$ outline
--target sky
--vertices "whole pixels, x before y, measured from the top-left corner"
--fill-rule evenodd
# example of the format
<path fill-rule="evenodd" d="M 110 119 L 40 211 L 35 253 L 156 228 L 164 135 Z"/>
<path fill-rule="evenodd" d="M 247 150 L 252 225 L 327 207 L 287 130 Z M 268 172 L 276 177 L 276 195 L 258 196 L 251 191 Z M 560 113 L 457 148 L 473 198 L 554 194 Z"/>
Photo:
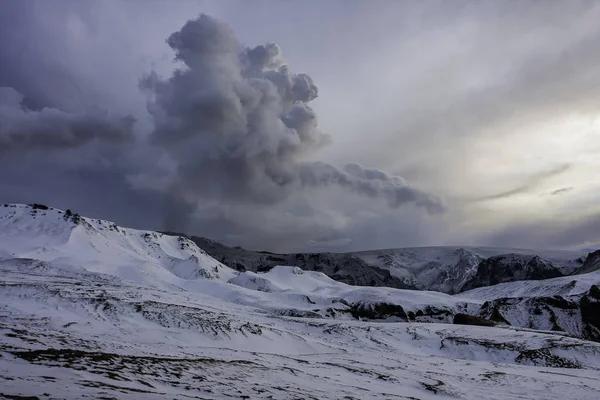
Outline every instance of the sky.
<path fill-rule="evenodd" d="M 174 1 L 0 0 L 0 195 L 0 202 L 41 203 L 140 229 L 167 230 L 208 237 L 228 244 L 274 251 L 342 251 L 430 245 L 478 245 L 543 249 L 593 248 L 600 243 L 600 145 L 599 136 L 600 74 L 600 3 L 592 1 L 377 1 Z"/>

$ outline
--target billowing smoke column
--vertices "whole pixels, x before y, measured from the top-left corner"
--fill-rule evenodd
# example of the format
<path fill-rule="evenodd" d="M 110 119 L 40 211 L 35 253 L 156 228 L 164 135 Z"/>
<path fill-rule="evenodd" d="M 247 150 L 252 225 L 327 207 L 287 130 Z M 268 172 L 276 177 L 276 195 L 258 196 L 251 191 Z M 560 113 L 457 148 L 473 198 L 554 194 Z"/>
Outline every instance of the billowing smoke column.
<path fill-rule="evenodd" d="M 55 149 L 79 147 L 95 139 L 116 143 L 133 141 L 134 137 L 132 131 L 134 121 L 133 117 L 110 117 L 103 113 L 93 114 L 74 114 L 51 108 L 44 108 L 39 111 L 28 110 L 22 104 L 23 96 L 12 88 L 0 87 L 0 156 L 5 153 L 37 149 Z"/>
<path fill-rule="evenodd" d="M 402 178 L 391 176 L 381 171 L 350 164 L 341 170 L 327 163 L 306 161 L 307 157 L 329 142 L 329 138 L 317 128 L 317 117 L 309 105 L 319 92 L 309 75 L 292 73 L 282 58 L 279 46 L 273 43 L 252 48 L 244 47 L 227 26 L 206 15 L 185 23 L 181 30 L 172 34 L 166 41 L 184 66 L 165 80 L 153 73 L 143 79 L 141 86 L 149 92 L 148 109 L 156 125 L 151 139 L 154 144 L 165 148 L 177 164 L 176 178 L 171 190 L 175 202 L 194 201 L 200 198 L 225 199 L 232 202 L 276 203 L 303 187 L 338 186 L 368 197 L 385 199 L 392 208 L 411 202 L 433 213 L 444 211 L 438 198 L 407 185 Z"/>

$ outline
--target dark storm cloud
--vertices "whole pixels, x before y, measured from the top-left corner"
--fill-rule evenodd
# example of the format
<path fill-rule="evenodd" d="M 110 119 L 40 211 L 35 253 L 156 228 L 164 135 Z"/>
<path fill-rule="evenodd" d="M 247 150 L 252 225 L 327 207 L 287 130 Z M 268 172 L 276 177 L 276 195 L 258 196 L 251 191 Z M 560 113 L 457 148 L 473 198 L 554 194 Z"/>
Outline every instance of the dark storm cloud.
<path fill-rule="evenodd" d="M 318 129 L 316 114 L 308 104 L 317 97 L 318 89 L 309 75 L 293 73 L 283 60 L 278 46 L 272 43 L 250 49 L 242 45 L 228 26 L 206 15 L 185 23 L 181 30 L 172 34 L 167 41 L 183 67 L 164 79 L 153 73 L 143 79 L 141 86 L 151 94 L 148 109 L 154 118 L 155 128 L 151 138 L 153 144 L 165 148 L 177 164 L 177 173 L 169 193 L 188 202 L 196 202 L 203 198 L 218 198 L 228 202 L 270 204 L 282 201 L 303 187 L 339 186 L 359 195 L 385 200 L 393 208 L 412 203 L 434 213 L 443 211 L 442 202 L 434 196 L 411 187 L 398 177 L 391 176 L 381 171 L 351 164 L 340 170 L 329 163 L 308 161 L 330 138 Z"/>
<path fill-rule="evenodd" d="M 95 139 L 116 143 L 123 142 L 131 142 L 133 138 L 132 129 L 134 121 L 132 117 L 110 117 L 100 112 L 96 114 L 77 114 L 64 112 L 53 108 L 43 108 L 38 111 L 29 110 L 22 104 L 23 96 L 12 88 L 0 87 L 0 155 L 16 151 L 20 152 L 33 149 L 55 149 L 75 147 L 81 146 Z"/>
<path fill-rule="evenodd" d="M 243 45 L 228 26 L 205 14 L 184 24 L 182 28 L 166 38 L 180 69 L 163 77 L 159 72 L 132 75 L 131 61 L 117 37 L 100 27 L 91 12 L 91 5 L 61 1 L 53 7 L 44 2 L 28 1 L 6 8 L 7 13 L 0 15 L 0 59 L 7 68 L 0 69 L 0 168 L 4 171 L 19 169 L 19 174 L 0 174 L 0 193 L 5 201 L 27 202 L 40 201 L 64 208 L 77 207 L 80 212 L 110 218 L 139 227 L 185 231 L 270 249 L 292 248 L 309 242 L 315 236 L 324 237 L 341 228 L 339 215 L 332 215 L 318 202 L 298 206 L 296 199 L 340 189 L 394 209 L 408 204 L 434 214 L 445 210 L 439 198 L 408 185 L 402 178 L 352 163 L 343 168 L 314 160 L 317 152 L 331 141 L 317 126 L 317 115 L 309 104 L 320 94 L 310 75 L 292 72 L 275 43 L 250 47 Z M 136 105 L 122 107 L 129 100 L 136 100 L 129 86 L 148 96 L 147 108 L 150 118 Z M 100 200 L 100 193 L 108 193 L 115 201 Z M 157 218 L 167 224 L 150 226 Z M 343 200 L 331 200 L 342 210 Z"/>
<path fill-rule="evenodd" d="M 276 3 L 261 8 L 243 1 L 155 2 L 142 8 L 137 2 L 57 0 L 0 0 L 0 86 L 13 88 L 25 97 L 5 93 L 3 102 L 17 120 L 36 129 L 10 129 L 24 133 L 22 140 L 6 134 L 0 154 L 0 201 L 43 202 L 139 228 L 182 230 L 245 246 L 273 250 L 344 249 L 467 242 L 479 244 L 488 233 L 500 230 L 489 243 L 498 245 L 531 240 L 559 245 L 572 239 L 549 232 L 563 230 L 575 208 L 586 214 L 589 204 L 570 208 L 568 203 L 593 190 L 580 173 L 595 168 L 590 152 L 595 142 L 563 155 L 561 137 L 545 139 L 531 124 L 548 121 L 548 135 L 555 135 L 550 118 L 592 112 L 597 108 L 599 6 L 583 1 L 484 5 L 463 1 L 461 7 L 440 2 L 343 5 L 343 1 Z M 226 26 L 208 17 L 183 23 L 206 10 L 230 22 L 246 43 L 268 43 L 246 48 Z M 536 174 L 566 163 L 573 166 L 564 176 Z M 560 225 L 526 222 L 566 213 Z M 566 196 L 550 196 L 549 191 L 576 184 L 579 189 Z M 442 194 L 450 209 L 443 215 L 429 216 L 445 208 L 432 193 Z M 530 200 L 541 188 L 549 197 L 540 200 L 540 208 Z M 279 46 L 268 40 L 280 42 L 293 69 L 287 66 Z M 419 184 L 417 190 L 394 173 Z M 591 230 L 572 236 L 582 241 Z M 518 218 L 511 207 L 520 201 Z M 509 201 L 482 201 L 515 197 Z"/>
<path fill-rule="evenodd" d="M 301 164 L 299 177 L 302 184 L 315 187 L 332 185 L 336 185 L 348 189 L 352 192 L 373 198 L 384 198 L 391 208 L 396 208 L 406 203 L 412 203 L 427 210 L 431 214 L 439 213 L 444 211 L 444 207 L 440 201 L 431 195 L 413 188 L 406 184 L 402 178 L 395 176 L 391 176 L 381 170 L 364 168 L 357 164 L 349 164 L 341 171 L 326 163 Z"/>

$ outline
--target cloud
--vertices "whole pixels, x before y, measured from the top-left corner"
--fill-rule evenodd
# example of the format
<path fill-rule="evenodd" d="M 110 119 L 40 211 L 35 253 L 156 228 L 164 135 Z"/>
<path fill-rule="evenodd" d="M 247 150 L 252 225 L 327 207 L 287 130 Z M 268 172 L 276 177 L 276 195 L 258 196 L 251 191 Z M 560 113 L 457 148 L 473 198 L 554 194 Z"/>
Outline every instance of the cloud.
<path fill-rule="evenodd" d="M 440 199 L 432 195 L 409 186 L 401 177 L 391 176 L 381 170 L 364 168 L 357 164 L 347 164 L 342 172 L 332 166 L 325 163 L 300 164 L 300 181 L 305 185 L 317 187 L 332 185 L 337 185 L 359 194 L 373 198 L 382 198 L 386 200 L 390 207 L 395 208 L 407 203 L 411 203 L 424 208 L 431 214 L 441 213 L 446 210 Z"/>
<path fill-rule="evenodd" d="M 571 165 L 565 164 L 548 170 L 533 174 L 525 179 L 525 183 L 522 185 L 510 190 L 493 194 L 479 198 L 475 201 L 487 201 L 508 198 L 520 194 L 527 193 L 535 189 L 552 178 L 560 175 L 567 171 L 571 168 Z M 558 194 L 553 192 L 552 194 Z"/>
<path fill-rule="evenodd" d="M 132 60 L 120 40 L 98 23 L 116 3 L 90 8 L 75 3 L 63 3 L 49 8 L 42 2 L 8 8 L 10 16 L 1 17 L 0 59 L 10 61 L 10 68 L 0 71 L 0 169 L 19 169 L 19 175 L 0 174 L 0 187 L 7 194 L 5 201 L 45 201 L 62 208 L 80 207 L 80 212 L 131 222 L 132 226 L 205 234 L 235 240 L 255 247 L 288 248 L 306 246 L 315 237 L 324 237 L 347 224 L 346 215 L 356 207 L 364 207 L 364 202 L 393 210 L 409 206 L 410 212 L 438 214 L 446 209 L 438 197 L 412 186 L 400 177 L 354 163 L 341 168 L 316 160 L 317 153 L 331 142 L 331 138 L 319 129 L 312 103 L 320 92 L 310 75 L 293 72 L 284 59 L 280 47 L 275 42 L 247 48 L 226 24 L 204 14 L 167 36 L 166 42 L 175 57 L 176 70 L 162 66 L 132 79 Z M 354 195 L 363 205 L 344 205 L 335 197 Z M 141 110 L 131 88 L 147 95 L 146 110 Z M 110 193 L 116 201 L 99 203 L 100 193 Z M 334 239 L 324 243 L 350 244 L 352 239 Z M 113 31 L 136 34 L 115 24 Z M 149 221 L 164 219 L 163 225 L 148 226 Z M 323 200 L 303 203 L 306 195 Z M 337 213 L 327 211 L 337 203 Z M 111 65 L 101 70 L 96 65 Z"/>
<path fill-rule="evenodd" d="M 149 93 L 148 109 L 154 119 L 155 129 L 151 137 L 152 144 L 165 148 L 177 165 L 174 182 L 168 191 L 180 202 L 195 204 L 204 199 L 217 199 L 230 203 L 274 204 L 282 201 L 305 187 L 321 188 L 339 186 L 359 195 L 385 200 L 391 208 L 413 203 L 431 213 L 442 212 L 444 208 L 439 198 L 410 186 L 402 179 L 375 169 L 368 169 L 356 164 L 349 164 L 343 170 L 327 163 L 307 160 L 331 140 L 317 127 L 317 116 L 309 104 L 319 93 L 310 75 L 293 73 L 282 57 L 279 45 L 272 43 L 249 48 L 241 44 L 228 26 L 207 15 L 201 15 L 196 19 L 186 22 L 182 29 L 170 35 L 167 42 L 175 53 L 175 59 L 184 64 L 169 77 L 163 79 L 155 73 L 147 74 L 140 86 Z"/>
<path fill-rule="evenodd" d="M 590 247 L 594 244 L 600 246 L 600 214 L 591 214 L 581 218 L 563 220 L 554 218 L 531 222 L 515 223 L 482 237 L 482 243 L 508 247 L 521 248 L 550 249 L 579 249 L 585 247 Z"/>
<path fill-rule="evenodd" d="M 379 82 L 376 91 L 367 85 L 355 102 L 362 107 L 354 109 L 357 127 L 367 126 L 373 133 L 369 147 L 361 147 L 360 134 L 352 131 L 353 141 L 347 140 L 351 157 L 360 162 L 393 171 L 446 198 L 460 195 L 474 199 L 519 189 L 524 176 L 559 163 L 579 163 L 583 152 L 572 152 L 568 145 L 579 133 L 575 129 L 557 133 L 551 128 L 563 119 L 574 120 L 586 115 L 593 116 L 599 104 L 595 88 L 600 82 L 597 66 L 600 60 L 596 49 L 600 42 L 600 33 L 594 21 L 600 14 L 600 6 L 592 2 L 547 3 L 540 8 L 525 0 L 514 8 L 499 4 L 482 6 L 473 4 L 437 14 L 432 12 L 431 16 L 452 15 L 444 20 L 434 20 L 430 26 L 419 20 L 419 27 L 405 34 L 382 36 L 382 41 L 398 39 L 393 55 L 377 50 L 391 48 L 391 44 L 375 46 L 358 69 L 366 82 Z M 354 85 L 344 93 L 353 101 Z M 387 67 L 369 61 L 384 59 Z M 495 174 L 499 169 L 510 171 L 510 175 Z M 443 7 L 443 2 L 432 2 L 430 7 Z M 404 7 L 398 5 L 396 17 Z M 424 6 L 416 11 L 423 12 Z"/>
<path fill-rule="evenodd" d="M 517 5 L 431 2 L 357 3 L 351 6 L 335 0 L 322 4 L 283 2 L 260 8 L 242 1 L 154 2 L 149 6 L 110 0 L 98 2 L 28 0 L 4 3 L 0 19 L 0 86 L 5 87 L 2 103 L 13 120 L 34 128 L 2 136 L 8 145 L 0 151 L 0 195 L 2 201 L 43 202 L 139 228 L 182 230 L 249 247 L 283 251 L 326 249 L 345 250 L 418 245 L 478 243 L 564 246 L 573 241 L 568 235 L 553 235 L 597 213 L 597 184 L 591 171 L 598 170 L 597 126 L 581 122 L 558 129 L 562 121 L 589 121 L 597 110 L 599 7 L 593 2 L 577 1 L 547 3 L 521 2 Z M 557 188 L 578 187 L 567 196 L 537 196 Z M 216 16 L 201 22 L 192 19 L 201 11 Z M 582 228 L 576 240 L 594 232 Z M 568 170 L 551 174 L 568 163 Z"/>
<path fill-rule="evenodd" d="M 558 195 L 563 194 L 570 191 L 574 189 L 574 187 L 565 187 L 563 188 L 557 189 L 548 193 L 551 195 Z"/>
<path fill-rule="evenodd" d="M 33 149 L 55 149 L 75 147 L 79 147 L 95 139 L 116 143 L 133 141 L 132 128 L 135 120 L 131 116 L 121 117 L 111 117 L 103 113 L 91 114 L 77 114 L 64 112 L 53 108 L 44 108 L 39 111 L 29 110 L 22 105 L 23 96 L 12 88 L 0 87 L 0 155 L 16 151 L 21 152 Z"/>

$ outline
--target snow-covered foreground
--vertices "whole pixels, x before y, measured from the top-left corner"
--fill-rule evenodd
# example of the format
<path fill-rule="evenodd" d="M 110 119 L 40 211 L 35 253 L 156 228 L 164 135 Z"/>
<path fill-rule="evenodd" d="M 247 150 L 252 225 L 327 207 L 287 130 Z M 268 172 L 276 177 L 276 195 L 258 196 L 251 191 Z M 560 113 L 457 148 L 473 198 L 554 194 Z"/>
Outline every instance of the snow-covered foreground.
<path fill-rule="evenodd" d="M 290 267 L 278 267 L 265 274 L 237 273 L 224 266 L 184 239 L 122 228 L 108 222 L 68 216 L 57 210 L 38 210 L 25 206 L 0 207 L 0 317 L 0 397 L 21 396 L 64 399 L 97 398 L 117 399 L 188 398 L 213 399 L 235 398 L 306 399 L 427 399 L 431 398 L 492 399 L 596 399 L 600 397 L 600 344 L 553 333 L 531 331 L 507 327 L 461 326 L 431 321 L 451 322 L 452 313 L 478 308 L 486 299 L 467 292 L 460 298 L 439 293 L 347 286 L 316 272 L 306 272 Z M 384 305 L 385 321 L 354 319 L 373 316 L 359 306 Z M 396 322 L 412 311 L 415 322 Z"/>
<path fill-rule="evenodd" d="M 385 323 L 274 316 L 255 309 L 184 291 L 178 293 L 142 287 L 110 278 L 85 274 L 68 277 L 35 274 L 13 270 L 3 272 L 0 306 L 1 324 L 0 393 L 55 398 L 212 398 L 335 399 L 344 398 L 375 399 L 379 398 L 550 399 L 596 399 L 600 394 L 600 344 L 556 335 L 508 329 L 425 323 Z"/>

